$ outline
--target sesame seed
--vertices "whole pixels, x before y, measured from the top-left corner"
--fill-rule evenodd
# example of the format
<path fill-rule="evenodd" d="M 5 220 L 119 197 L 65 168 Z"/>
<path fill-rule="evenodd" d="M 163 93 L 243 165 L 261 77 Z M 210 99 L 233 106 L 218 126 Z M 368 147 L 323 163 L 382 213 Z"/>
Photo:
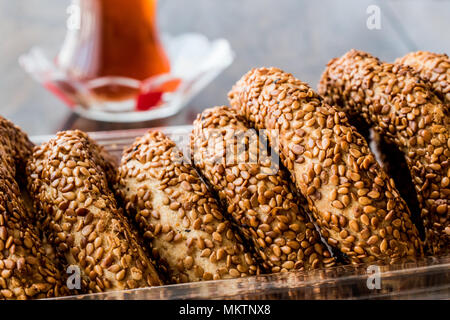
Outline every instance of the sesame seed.
<path fill-rule="evenodd" d="M 134 215 L 140 227 L 140 233 L 149 234 L 149 246 L 155 253 L 154 258 L 166 268 L 163 272 L 172 283 L 176 283 L 236 277 L 242 274 L 228 271 L 233 268 L 245 269 L 242 275 L 260 274 L 260 267 L 253 262 L 245 259 L 246 251 L 240 240 L 234 233 L 229 222 L 225 220 L 217 202 L 201 179 L 195 168 L 186 161 L 178 161 L 184 157 L 173 141 L 160 132 L 155 131 L 138 138 L 133 145 L 124 152 L 119 170 L 119 194 L 128 209 L 130 215 Z M 242 182 L 238 180 L 240 172 L 232 172 L 227 171 L 229 182 L 236 186 L 241 186 Z M 156 168 L 160 168 L 160 174 L 151 173 Z M 233 261 L 227 250 L 234 256 Z M 221 173 L 225 173 L 222 167 Z"/>
<path fill-rule="evenodd" d="M 447 217 L 442 225 L 442 218 L 434 214 L 441 201 L 449 208 L 448 197 L 435 189 L 447 174 L 443 166 L 448 166 L 444 154 L 450 155 L 450 147 L 445 145 L 449 135 L 448 117 L 444 112 L 446 100 L 441 88 L 432 83 L 425 75 L 427 68 L 423 66 L 429 61 L 440 63 L 449 57 L 422 52 L 412 53 L 398 60 L 396 64 L 384 63 L 364 52 L 353 50 L 328 65 L 319 85 L 319 90 L 327 103 L 336 104 L 350 114 L 358 114 L 385 140 L 396 147 L 409 164 L 409 168 L 416 191 L 412 190 L 412 199 L 417 198 L 426 231 L 426 242 L 433 253 L 437 253 L 447 246 L 449 240 L 444 231 L 449 222 Z M 417 231 L 407 215 L 399 212 L 396 216 L 403 216 L 409 229 L 406 237 L 400 236 L 402 245 L 407 238 L 413 244 L 421 242 L 417 239 Z M 367 194 L 368 197 L 379 200 L 384 196 L 379 187 L 392 180 L 378 176 L 374 181 L 377 186 Z M 401 198 L 395 201 L 388 201 L 387 211 L 407 208 Z M 394 192 L 385 192 L 386 198 L 398 198 L 396 189 Z M 403 105 L 397 108 L 396 101 L 404 101 Z M 417 73 L 403 63 L 417 69 Z M 333 79 L 347 79 L 338 83 Z M 406 185 L 401 191 L 409 190 Z M 414 245 L 420 254 L 420 247 Z M 341 99 L 344 95 L 350 99 Z M 398 229 L 398 235 L 403 232 Z M 379 105 L 381 100 L 384 106 Z"/>
<path fill-rule="evenodd" d="M 228 207 L 229 217 L 235 222 L 245 239 L 254 245 L 253 249 L 263 261 L 263 266 L 273 272 L 280 272 L 284 270 L 293 269 L 296 264 L 305 270 L 322 267 L 324 256 L 331 257 L 330 251 L 321 243 L 320 237 L 312 224 L 308 224 L 309 218 L 302 203 L 297 194 L 293 192 L 286 178 L 289 174 L 283 169 L 279 168 L 275 174 L 265 174 L 271 170 L 270 163 L 259 160 L 248 164 L 245 159 L 258 159 L 258 154 L 267 154 L 267 150 L 258 141 L 258 135 L 236 111 L 225 106 L 208 109 L 198 116 L 194 123 L 194 128 L 191 138 L 191 153 L 193 157 L 193 162 L 205 178 L 215 190 L 221 199 Z M 217 154 L 217 145 L 223 145 L 225 140 L 233 142 L 225 147 L 237 151 L 237 155 L 242 157 L 241 161 L 229 164 L 224 168 L 223 164 L 213 161 L 223 153 Z M 290 144 L 291 153 L 296 157 L 305 153 L 307 148 L 300 144 Z M 304 254 L 298 254 L 298 251 L 310 247 L 317 248 L 315 258 L 310 260 L 311 250 Z M 310 169 L 310 176 L 320 175 L 322 171 L 322 165 L 316 165 Z M 307 195 L 313 195 L 316 191 L 315 186 L 309 186 Z M 309 119 L 306 126 L 315 126 L 316 119 Z M 247 136 L 247 142 L 240 142 L 240 137 Z M 320 179 L 315 179 L 315 185 L 320 186 Z M 230 133 L 237 138 L 233 140 L 229 137 Z M 214 136 L 214 140 L 208 141 L 210 136 Z M 298 242 L 293 239 L 306 239 Z M 256 144 L 252 145 L 255 140 Z"/>
<path fill-rule="evenodd" d="M 59 263 L 47 250 L 54 250 L 47 242 L 47 238 L 41 235 L 40 225 L 36 221 L 36 217 L 39 213 L 32 212 L 32 208 L 24 200 L 16 176 L 27 176 L 23 166 L 30 160 L 33 147 L 26 134 L 13 124 L 0 116 L 0 247 L 0 299 L 15 299 L 19 300 L 63 296 L 68 293 L 67 288 L 64 286 L 62 276 L 58 269 Z M 37 179 L 34 174 L 30 179 Z"/>
<path fill-rule="evenodd" d="M 370 262 L 374 259 L 391 260 L 399 257 L 414 256 L 422 251 L 417 231 L 411 222 L 405 205 L 395 205 L 402 202 L 397 191 L 392 189 L 389 179 L 376 161 L 367 143 L 348 121 L 346 114 L 331 105 L 338 105 L 335 101 L 325 104 L 307 84 L 276 68 L 262 68 L 251 70 L 236 83 L 229 94 L 229 99 L 233 108 L 253 126 L 257 129 L 278 129 L 278 142 L 280 146 L 280 158 L 294 180 L 297 191 L 307 198 L 309 208 L 327 243 L 343 251 L 352 263 Z M 401 226 L 408 226 L 407 229 L 399 229 L 398 251 L 384 250 L 380 253 L 365 249 L 362 244 L 377 235 L 390 223 L 382 219 L 383 212 L 392 212 L 406 222 Z M 333 79 L 342 79 L 338 84 L 343 84 L 355 74 L 351 73 L 346 77 L 337 76 L 330 80 L 326 73 L 321 84 L 321 94 L 327 99 L 334 94 L 327 95 L 328 83 L 330 88 Z M 301 162 L 295 162 L 296 156 L 292 149 L 292 145 L 300 145 L 305 147 Z M 271 96 L 269 92 L 273 89 L 287 92 L 283 100 Z M 348 247 L 348 240 L 357 244 L 353 249 Z M 393 196 L 393 203 L 388 200 L 389 191 Z M 360 232 L 359 220 L 362 226 L 368 226 Z M 387 235 L 389 240 L 393 238 L 393 232 Z M 334 59 L 327 70 L 334 67 Z M 342 68 L 336 67 L 337 72 L 343 72 Z M 320 175 L 318 168 L 315 164 L 321 164 Z M 296 133 L 301 129 L 301 136 Z M 355 97 L 361 93 L 355 92 Z M 351 88 L 358 87 L 354 84 Z"/>
<path fill-rule="evenodd" d="M 88 293 L 128 289 L 162 284 L 151 260 L 146 255 L 122 211 L 118 207 L 112 191 L 108 185 L 115 180 L 116 174 L 113 164 L 109 162 L 109 156 L 83 132 L 77 130 L 57 133 L 57 137 L 38 147 L 26 169 L 34 179 L 29 179 L 30 192 L 38 209 L 51 208 L 55 214 L 50 222 L 46 218 L 42 224 L 58 243 L 57 247 L 61 254 L 66 257 L 71 264 L 75 263 L 81 267 L 82 285 L 81 292 Z M 66 183 L 53 184 L 48 179 L 48 172 L 53 172 L 63 165 L 62 173 Z M 139 280 L 132 277 L 131 268 L 141 271 L 143 277 Z M 71 184 L 69 193 L 66 187 Z M 106 267 L 109 272 L 103 272 Z M 80 241 L 73 241 L 76 237 Z M 68 183 L 73 180 L 77 183 Z"/>

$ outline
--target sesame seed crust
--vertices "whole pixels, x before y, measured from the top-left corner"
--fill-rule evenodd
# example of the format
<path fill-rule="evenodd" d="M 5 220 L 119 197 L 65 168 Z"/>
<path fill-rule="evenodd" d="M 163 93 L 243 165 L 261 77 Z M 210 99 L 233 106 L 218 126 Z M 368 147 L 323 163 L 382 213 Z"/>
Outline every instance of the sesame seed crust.
<path fill-rule="evenodd" d="M 434 92 L 446 105 L 450 106 L 450 58 L 445 54 L 440 54 L 423 51 L 418 51 L 409 53 L 403 57 L 397 59 L 395 62 L 412 67 L 418 74 L 421 79 L 430 83 Z M 381 162 L 387 173 L 396 181 L 400 181 L 406 177 L 410 177 L 411 175 L 407 166 L 404 154 L 393 144 L 387 143 L 384 138 L 377 133 L 373 131 L 375 144 L 381 157 Z M 418 223 L 414 219 L 415 212 L 421 213 L 414 185 L 406 183 L 401 184 L 397 183 L 400 193 L 407 203 L 413 215 L 413 222 Z"/>
<path fill-rule="evenodd" d="M 150 243 L 153 254 L 165 268 L 171 282 L 178 283 L 206 280 L 236 278 L 260 273 L 259 269 L 250 253 L 246 251 L 239 237 L 231 228 L 231 224 L 224 219 L 217 202 L 199 176 L 195 168 L 183 159 L 183 155 L 174 142 L 160 132 L 148 132 L 124 152 L 119 170 L 118 191 L 124 201 L 128 213 L 135 218 L 144 236 Z"/>
<path fill-rule="evenodd" d="M 252 70 L 237 82 L 229 94 L 231 105 L 258 129 L 276 129 L 279 133 L 280 156 L 300 192 L 305 196 L 322 235 L 330 245 L 337 248 L 348 257 L 352 263 L 367 262 L 378 260 L 393 262 L 405 258 L 413 258 L 421 252 L 421 243 L 417 236 L 417 230 L 411 222 L 408 210 L 395 187 L 375 159 L 363 137 L 349 125 L 345 114 L 322 102 L 321 98 L 306 84 L 277 68 L 261 68 Z"/>
<path fill-rule="evenodd" d="M 371 141 L 373 150 L 376 150 L 378 157 L 377 159 L 385 171 L 394 181 L 400 195 L 405 201 L 411 214 L 411 219 L 418 229 L 422 240 L 423 232 L 423 222 L 420 216 L 420 206 L 418 202 L 414 185 L 411 183 L 405 183 L 405 181 L 413 181 L 407 164 L 404 153 L 400 151 L 396 145 L 388 142 L 379 134 L 375 131 L 371 129 Z"/>
<path fill-rule="evenodd" d="M 7 171 L 11 173 L 13 177 L 21 177 L 24 172 L 26 161 L 31 155 L 33 149 L 33 145 L 25 132 L 8 120 L 0 116 L 0 145 L 2 145 L 4 150 L 2 155 L 0 153 L 2 164 L 6 167 Z"/>
<path fill-rule="evenodd" d="M 198 115 L 194 123 L 194 128 L 191 138 L 191 153 L 194 163 L 218 194 L 220 199 L 225 203 L 228 213 L 240 229 L 245 238 L 252 243 L 263 261 L 263 267 L 273 273 L 294 270 L 307 270 L 335 265 L 335 260 L 327 248 L 321 242 L 319 234 L 304 211 L 296 194 L 291 191 L 283 168 L 272 168 L 265 146 L 258 142 L 258 133 L 249 127 L 246 120 L 240 117 L 234 109 L 224 106 L 208 109 Z M 226 153 L 230 148 L 236 151 L 236 158 L 225 161 Z"/>
<path fill-rule="evenodd" d="M 47 257 L 34 227 L 27 222 L 26 212 L 20 197 L 20 193 L 16 182 L 4 168 L 0 168 L 0 299 L 30 299 L 54 297 L 65 295 L 67 292 L 63 284 L 61 275 L 51 260 Z"/>
<path fill-rule="evenodd" d="M 340 103 L 342 108 L 359 112 L 374 129 L 388 141 L 398 146 L 405 155 L 411 174 L 421 209 L 421 213 L 424 223 L 428 248 L 434 255 L 448 251 L 450 235 L 449 215 L 450 211 L 450 169 L 449 165 L 450 149 L 450 118 L 445 113 L 446 107 L 433 92 L 431 86 L 425 82 L 409 67 L 398 64 L 381 63 L 377 58 L 363 52 L 352 50 L 339 59 L 332 60 L 328 65 L 319 85 L 319 89 L 328 103 Z"/>
<path fill-rule="evenodd" d="M 415 52 L 412 52 L 396 60 L 395 63 L 403 64 L 412 67 L 419 75 L 421 79 L 430 83 L 435 93 L 440 97 L 442 101 L 448 104 L 450 103 L 450 57 L 446 54 L 440 54 L 423 51 L 419 51 Z"/>
<path fill-rule="evenodd" d="M 16 174 L 20 175 L 25 157 L 31 154 L 32 146 L 25 133 L 8 121 L 0 117 L 0 299 L 21 300 L 61 296 L 67 294 L 67 289 L 63 284 L 61 275 L 42 247 L 42 242 L 35 227 L 31 222 L 31 215 L 25 206 L 18 183 L 15 178 Z"/>
<path fill-rule="evenodd" d="M 35 149 L 32 157 L 27 165 L 28 189 L 33 198 L 41 225 L 49 232 L 49 240 L 57 249 L 58 254 L 63 257 L 66 266 L 73 265 L 80 267 L 81 277 L 81 291 L 91 293 L 130 289 L 158 285 L 162 284 L 152 263 L 136 239 L 127 220 L 118 206 L 108 183 L 106 163 L 98 152 L 100 150 L 85 133 L 76 130 L 57 133 L 55 138 Z"/>

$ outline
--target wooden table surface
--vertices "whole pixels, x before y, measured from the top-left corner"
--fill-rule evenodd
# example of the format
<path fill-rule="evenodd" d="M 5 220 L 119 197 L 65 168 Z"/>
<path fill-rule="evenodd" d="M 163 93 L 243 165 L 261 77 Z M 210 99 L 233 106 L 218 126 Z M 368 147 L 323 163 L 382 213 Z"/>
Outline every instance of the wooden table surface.
<path fill-rule="evenodd" d="M 277 66 L 290 72 L 315 87 L 328 60 L 353 48 L 365 50 L 385 60 L 390 61 L 410 51 L 425 50 L 450 53 L 450 1 L 438 0 L 394 0 L 390 1 L 340 0 L 301 1 L 295 0 L 160 0 L 159 11 L 160 30 L 174 34 L 189 32 L 202 32 L 211 39 L 222 37 L 229 40 L 236 55 L 236 61 L 209 86 L 190 102 L 188 106 L 176 115 L 166 119 L 129 124 L 107 123 L 88 120 L 72 114 L 66 106 L 27 75 L 18 64 L 18 56 L 37 44 L 52 52 L 57 52 L 65 36 L 66 8 L 71 0 L 22 0 L 18 1 L 0 0 L 0 98 L 0 115 L 5 116 L 24 128 L 30 135 L 51 134 L 62 129 L 77 128 L 87 131 L 109 130 L 186 124 L 191 123 L 197 113 L 208 107 L 227 103 L 226 95 L 232 84 L 243 74 L 253 67 L 262 66 Z M 381 30 L 368 30 L 366 23 L 369 15 L 365 12 L 369 5 L 377 5 L 381 10 Z"/>

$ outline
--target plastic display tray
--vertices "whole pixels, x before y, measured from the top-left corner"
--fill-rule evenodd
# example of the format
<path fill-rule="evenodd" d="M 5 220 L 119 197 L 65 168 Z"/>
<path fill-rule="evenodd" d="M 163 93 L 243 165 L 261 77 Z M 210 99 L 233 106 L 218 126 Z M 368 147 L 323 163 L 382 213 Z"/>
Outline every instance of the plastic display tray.
<path fill-rule="evenodd" d="M 73 296 L 56 299 L 125 299 L 129 300 L 142 299 L 252 299 L 450 299 L 450 255 L 439 257 L 426 257 L 417 261 L 390 265 L 372 265 L 368 264 L 354 265 L 345 265 L 307 272 L 293 272 L 255 276 L 237 279 L 210 281 L 136 289 L 132 290 Z M 187 152 L 187 144 L 192 126 L 178 126 L 148 129 L 128 130 L 89 133 L 89 135 L 119 160 L 121 156 L 123 149 L 132 144 L 135 138 L 144 134 L 149 130 L 161 130 L 173 139 L 183 151 Z M 36 136 L 31 139 L 37 144 L 47 141 L 52 136 Z"/>

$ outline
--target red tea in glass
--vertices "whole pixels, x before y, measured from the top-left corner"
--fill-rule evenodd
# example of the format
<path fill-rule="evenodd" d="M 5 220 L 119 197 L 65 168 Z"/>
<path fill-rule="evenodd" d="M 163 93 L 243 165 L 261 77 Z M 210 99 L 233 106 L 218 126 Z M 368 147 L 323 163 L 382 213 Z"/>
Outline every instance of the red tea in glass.
<path fill-rule="evenodd" d="M 158 36 L 156 18 L 157 0 L 75 0 L 67 11 L 71 14 L 68 21 L 68 32 L 62 49 L 57 58 L 57 63 L 70 77 L 79 81 L 88 81 L 92 92 L 96 95 L 96 99 L 121 101 L 132 98 L 138 94 L 140 81 L 147 79 L 153 76 L 170 72 L 170 64 Z"/>

